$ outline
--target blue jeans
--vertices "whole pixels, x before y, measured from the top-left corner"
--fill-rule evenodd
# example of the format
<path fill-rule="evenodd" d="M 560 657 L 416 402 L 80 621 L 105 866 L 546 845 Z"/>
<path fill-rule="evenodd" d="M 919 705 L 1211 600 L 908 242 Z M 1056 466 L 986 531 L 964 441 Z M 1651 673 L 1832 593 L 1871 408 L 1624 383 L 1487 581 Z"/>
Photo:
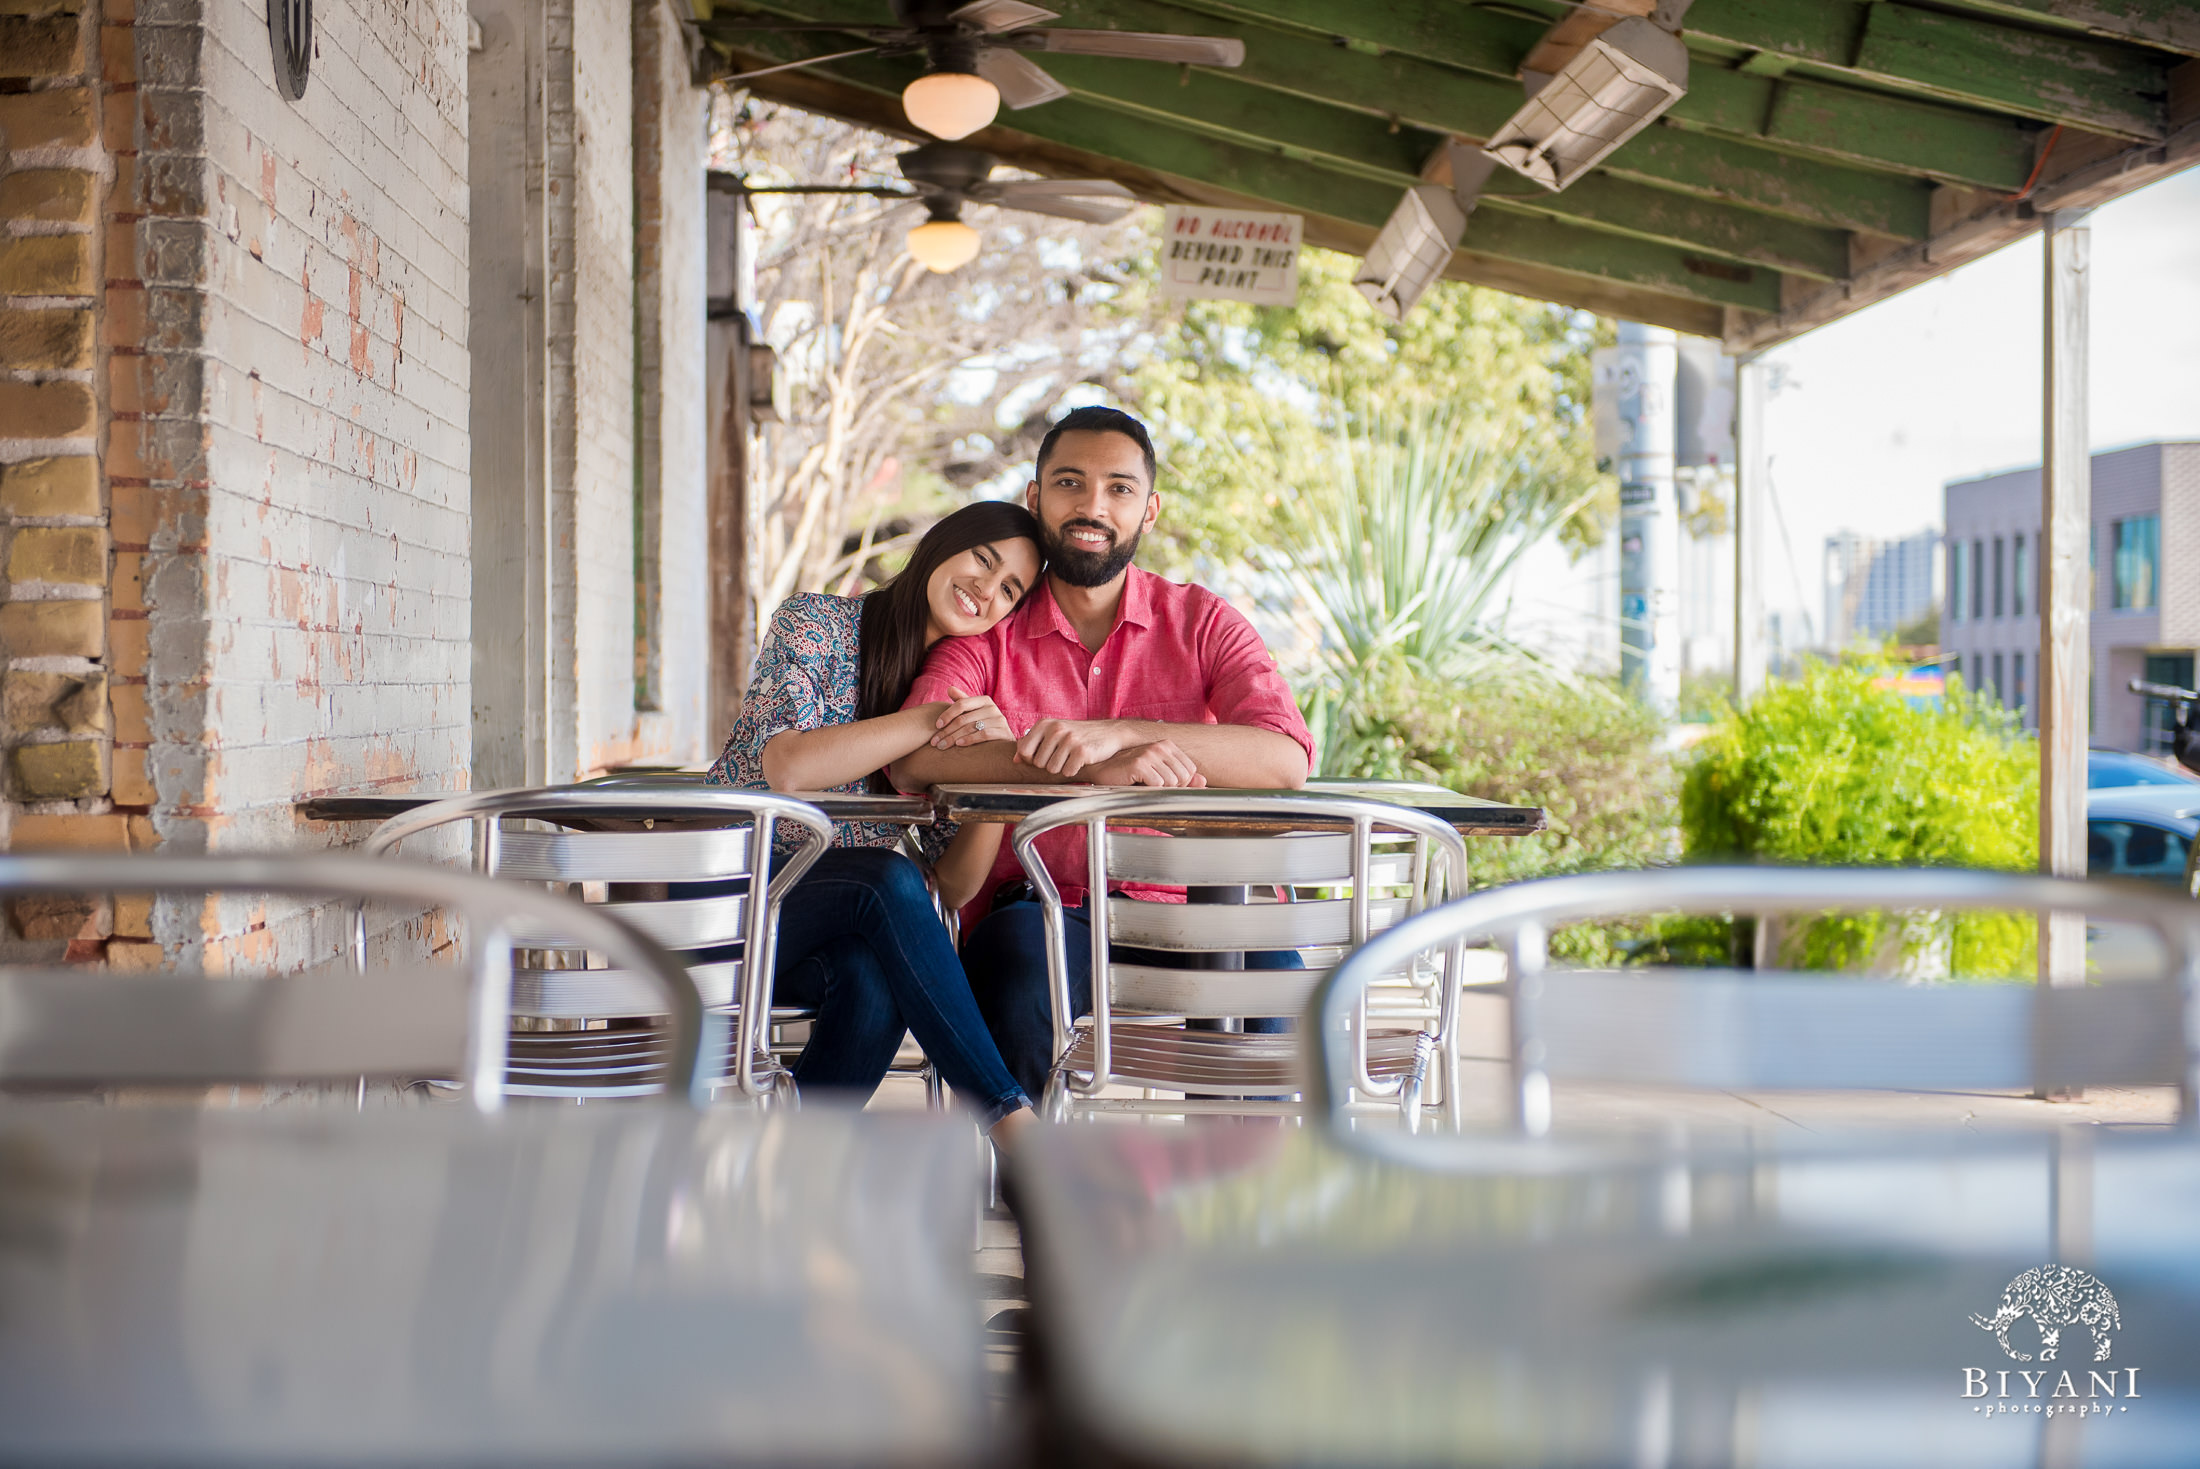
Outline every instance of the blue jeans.
<path fill-rule="evenodd" d="M 975 924 L 964 942 L 964 961 L 982 1013 L 1009 1071 L 1028 1096 L 1040 1096 L 1055 1056 L 1041 903 L 1021 900 L 1003 906 Z M 1089 1013 L 1091 1002 L 1090 926 L 1085 907 L 1065 910 L 1065 945 L 1072 1003 L 1078 1016 Z M 1110 952 L 1115 962 L 1167 968 L 1192 968 L 1191 955 L 1118 946 Z M 1247 952 L 1244 967 L 1253 970 L 1301 969 L 1305 966 L 1298 952 Z M 1292 1022 L 1282 1018 L 1252 1018 L 1244 1023 L 1246 1033 L 1286 1033 Z"/>
<path fill-rule="evenodd" d="M 775 1001 L 817 1009 L 811 1035 L 792 1072 L 799 1088 L 854 1091 L 867 1098 L 886 1074 L 905 1030 L 912 1032 L 941 1077 L 989 1126 L 1029 1100 L 1003 1064 L 918 868 L 908 857 L 886 848 L 830 848 L 787 896 L 780 909 L 774 979 Z"/>

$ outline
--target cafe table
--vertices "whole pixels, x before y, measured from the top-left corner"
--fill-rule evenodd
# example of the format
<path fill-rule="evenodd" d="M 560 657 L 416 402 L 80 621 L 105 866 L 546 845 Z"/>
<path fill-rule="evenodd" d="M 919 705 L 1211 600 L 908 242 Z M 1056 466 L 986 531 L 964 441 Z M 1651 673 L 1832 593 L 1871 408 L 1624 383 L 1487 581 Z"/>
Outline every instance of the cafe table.
<path fill-rule="evenodd" d="M 810 1101 L 800 1111 L 688 1110 L 646 1101 L 587 1108 L 515 1106 L 493 1116 L 456 1103 L 238 1111 L 0 1102 L 0 1463 L 132 1465 L 483 1465 L 972 1464 L 994 1456 L 970 1239 L 980 1170 L 969 1124 L 920 1113 L 872 1114 Z"/>
<path fill-rule="evenodd" d="M 1014 1160 L 1037 1345 L 1047 1366 L 1050 1430 L 1096 1465 L 1826 1466 L 1830 1469 L 1954 1469 L 1959 1466 L 2191 1465 L 2200 1461 L 2200 1135 L 2191 1130 L 2072 1130 L 2070 1134 L 1822 1136 L 1800 1146 L 1629 1138 L 1486 1139 L 1400 1135 L 1381 1157 L 1318 1129 L 1193 1125 L 1178 1129 L 1046 1128 Z"/>
<path fill-rule="evenodd" d="M 1304 794 L 1359 799 L 1406 807 L 1449 823 L 1464 836 L 1520 836 L 1545 829 L 1546 817 L 1540 808 L 1499 803 L 1456 793 L 1440 786 L 1420 782 L 1311 780 L 1300 790 L 1247 789 L 1242 792 L 1203 787 L 1199 794 L 1210 797 L 1219 793 L 1244 794 L 1251 809 L 1263 798 Z M 932 796 L 942 821 L 1012 823 L 1061 801 L 1119 788 L 1079 784 L 949 784 L 933 787 Z M 1206 831 L 1232 830 L 1254 832 L 1304 828 L 1308 823 L 1303 817 L 1284 822 L 1265 821 L 1250 811 L 1245 816 L 1189 816 L 1180 823 L 1158 823 Z M 1171 788 L 1156 788 L 1149 794 L 1166 799 Z"/>
<path fill-rule="evenodd" d="M 885 795 L 826 791 L 779 793 L 818 807 L 829 819 L 927 827 L 934 822 L 934 802 L 923 795 Z M 302 819 L 332 823 L 363 822 L 378 823 L 438 801 L 475 792 L 457 791 L 390 794 L 328 795 L 301 798 L 292 805 Z M 576 789 L 616 788 L 621 785 L 677 786 L 700 784 L 700 777 L 689 773 L 650 773 L 640 776 L 618 776 L 582 783 Z M 659 826 L 677 826 L 653 810 L 638 807 L 628 814 L 612 809 L 593 813 L 586 822 L 608 826 L 650 820 Z M 560 817 L 564 824 L 580 825 L 578 818 Z"/>

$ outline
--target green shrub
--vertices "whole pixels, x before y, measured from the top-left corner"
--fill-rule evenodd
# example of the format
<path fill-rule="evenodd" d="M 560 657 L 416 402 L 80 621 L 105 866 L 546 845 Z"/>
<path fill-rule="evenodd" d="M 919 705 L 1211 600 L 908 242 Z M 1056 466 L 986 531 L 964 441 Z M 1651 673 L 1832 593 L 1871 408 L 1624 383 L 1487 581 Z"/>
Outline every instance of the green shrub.
<path fill-rule="evenodd" d="M 1772 685 L 1741 710 L 1725 709 L 1686 767 L 1679 800 L 1685 853 L 1690 861 L 1748 861 L 1860 866 L 1957 866 L 2014 871 L 2037 870 L 2037 746 L 1997 704 L 1957 688 L 1936 709 L 1918 708 L 1874 682 L 1888 667 L 1814 665 L 1798 680 Z M 1782 960 L 1816 969 L 1892 963 L 1919 977 L 2005 977 L 2027 973 L 2035 962 L 2032 918 L 2014 914 L 1871 915 L 1813 920 L 1782 944 Z"/>
<path fill-rule="evenodd" d="M 1499 684 L 1458 684 L 1427 674 L 1399 656 L 1368 669 L 1346 693 L 1317 692 L 1309 696 L 1307 714 L 1321 747 L 1321 774 L 1334 778 L 1421 780 L 1499 802 L 1541 806 L 1550 828 L 1530 836 L 1469 839 L 1471 879 L 1478 886 L 1577 871 L 1638 867 L 1672 860 L 1677 850 L 1673 822 L 1674 772 L 1659 743 L 1663 728 L 1650 712 L 1601 683 L 1518 680 Z"/>

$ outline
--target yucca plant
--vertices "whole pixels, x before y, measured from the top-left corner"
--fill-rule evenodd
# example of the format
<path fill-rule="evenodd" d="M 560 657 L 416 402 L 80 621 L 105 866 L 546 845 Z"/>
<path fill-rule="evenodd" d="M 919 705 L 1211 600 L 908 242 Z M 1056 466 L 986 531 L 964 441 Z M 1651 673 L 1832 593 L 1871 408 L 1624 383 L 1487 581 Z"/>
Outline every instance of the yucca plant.
<path fill-rule="evenodd" d="M 1310 623 L 1319 641 L 1316 676 L 1302 685 L 1302 701 L 1320 747 L 1322 774 L 1381 775 L 1383 732 L 1362 718 L 1382 688 L 1414 679 L 1475 686 L 1573 682 L 1569 674 L 1505 637 L 1493 619 L 1506 575 L 1528 548 L 1552 533 L 1596 492 L 1567 476 L 1519 436 L 1484 418 L 1439 406 L 1392 414 L 1337 405 L 1332 419 L 1340 425 L 1325 482 L 1297 485 L 1261 563 L 1270 580 L 1264 600 L 1272 612 Z"/>

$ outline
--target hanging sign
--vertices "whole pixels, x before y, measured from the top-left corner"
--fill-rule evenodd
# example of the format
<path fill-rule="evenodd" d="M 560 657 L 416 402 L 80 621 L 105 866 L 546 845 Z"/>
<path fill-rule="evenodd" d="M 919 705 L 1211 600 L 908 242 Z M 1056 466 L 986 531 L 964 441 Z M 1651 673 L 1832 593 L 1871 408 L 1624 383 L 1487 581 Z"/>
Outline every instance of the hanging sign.
<path fill-rule="evenodd" d="M 1165 207 L 1161 265 L 1161 291 L 1165 297 L 1234 300 L 1266 305 L 1294 305 L 1298 287 L 1298 256 L 1304 219 L 1298 214 L 1257 212 L 1172 204 Z"/>

